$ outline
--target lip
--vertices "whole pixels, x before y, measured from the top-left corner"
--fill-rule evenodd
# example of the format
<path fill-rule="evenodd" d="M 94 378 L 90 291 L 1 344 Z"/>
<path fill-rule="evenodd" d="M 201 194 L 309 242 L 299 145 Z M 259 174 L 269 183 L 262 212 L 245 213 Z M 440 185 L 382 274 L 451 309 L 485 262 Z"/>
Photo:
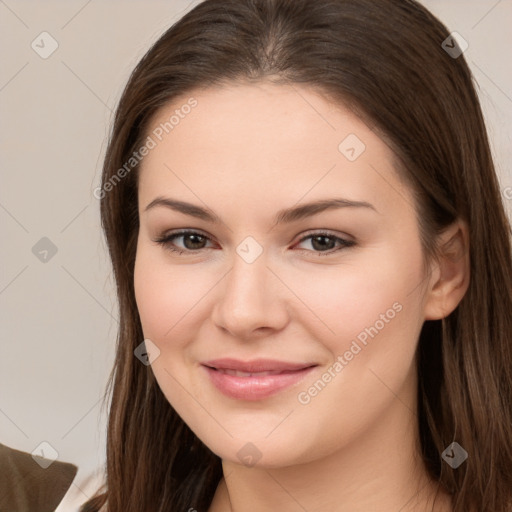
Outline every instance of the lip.
<path fill-rule="evenodd" d="M 252 401 L 264 399 L 299 382 L 318 365 L 314 363 L 296 363 L 264 359 L 259 359 L 246 362 L 229 358 L 206 361 L 202 365 L 214 386 L 225 395 L 235 399 Z"/>

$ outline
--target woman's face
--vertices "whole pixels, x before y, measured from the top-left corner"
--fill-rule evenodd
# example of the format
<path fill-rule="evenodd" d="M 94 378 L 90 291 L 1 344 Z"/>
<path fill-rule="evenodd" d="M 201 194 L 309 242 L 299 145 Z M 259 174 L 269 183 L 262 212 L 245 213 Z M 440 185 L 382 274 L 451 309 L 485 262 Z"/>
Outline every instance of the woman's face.
<path fill-rule="evenodd" d="M 139 191 L 140 226 L 134 277 L 137 304 L 156 380 L 172 406 L 202 441 L 221 458 L 242 464 L 275 467 L 310 461 L 354 445 L 371 434 L 402 436 L 400 419 L 413 419 L 416 387 L 414 355 L 420 328 L 427 317 L 422 252 L 411 192 L 394 173 L 391 149 L 356 116 L 341 105 L 333 105 L 309 87 L 263 84 L 233 85 L 199 91 L 161 109 L 151 125 L 140 172 Z M 191 233 L 168 237 L 183 230 Z M 167 238 L 165 245 L 155 240 Z"/>

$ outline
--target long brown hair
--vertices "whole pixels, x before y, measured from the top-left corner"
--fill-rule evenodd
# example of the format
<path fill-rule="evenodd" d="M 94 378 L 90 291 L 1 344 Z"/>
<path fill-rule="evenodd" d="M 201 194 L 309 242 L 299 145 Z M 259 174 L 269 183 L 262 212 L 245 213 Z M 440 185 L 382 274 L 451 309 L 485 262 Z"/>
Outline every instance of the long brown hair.
<path fill-rule="evenodd" d="M 394 149 L 398 169 L 413 189 L 425 256 L 434 257 L 436 234 L 458 218 L 469 224 L 471 284 L 456 310 L 443 320 L 424 322 L 418 346 L 418 415 L 422 454 L 427 470 L 453 497 L 453 511 L 509 511 L 512 488 L 512 270 L 511 229 L 503 206 L 480 105 L 464 55 L 456 56 L 441 45 L 451 34 L 441 22 L 415 0 L 206 0 L 191 10 L 161 36 L 135 68 L 119 102 L 104 163 L 101 193 L 101 217 L 117 286 L 120 324 L 115 362 L 105 394 L 111 394 L 107 444 L 106 486 L 80 510 L 95 511 L 107 501 L 108 512 L 119 512 L 207 510 L 222 474 L 221 461 L 190 430 L 164 397 L 149 366 L 142 365 L 133 351 L 144 340 L 135 300 L 133 277 L 138 232 L 137 187 L 138 164 L 124 173 L 119 171 L 147 138 L 148 124 L 158 109 L 175 98 L 214 84 L 267 80 L 279 83 L 308 85 L 344 104 L 371 126 Z M 440 455 L 455 440 L 470 454 L 464 464 L 453 470 Z M 448 47 L 460 47 L 453 39 Z"/>

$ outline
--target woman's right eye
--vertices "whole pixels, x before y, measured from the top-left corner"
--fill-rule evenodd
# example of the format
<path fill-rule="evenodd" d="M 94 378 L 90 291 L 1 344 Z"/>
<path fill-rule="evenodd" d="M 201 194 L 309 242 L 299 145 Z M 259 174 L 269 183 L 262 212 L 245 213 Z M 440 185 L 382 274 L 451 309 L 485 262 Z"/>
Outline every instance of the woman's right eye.
<path fill-rule="evenodd" d="M 196 231 L 181 231 L 178 232 L 167 234 L 154 240 L 157 243 L 161 245 L 166 249 L 179 254 L 189 253 L 193 253 L 205 248 L 206 247 L 196 247 L 193 245 L 202 245 L 202 242 L 212 239 Z M 179 238 L 182 238 L 185 246 L 184 248 L 176 247 L 174 240 Z M 191 242 L 192 247 L 186 247 L 187 242 Z"/>

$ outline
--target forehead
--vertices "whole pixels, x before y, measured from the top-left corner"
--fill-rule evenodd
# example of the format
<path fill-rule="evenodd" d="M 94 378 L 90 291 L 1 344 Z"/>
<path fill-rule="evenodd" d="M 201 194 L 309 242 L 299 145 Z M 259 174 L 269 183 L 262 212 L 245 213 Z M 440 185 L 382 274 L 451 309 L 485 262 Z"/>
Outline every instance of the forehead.
<path fill-rule="evenodd" d="M 324 197 L 335 189 L 340 194 L 386 206 L 396 204 L 397 195 L 408 196 L 409 192 L 399 180 L 394 167 L 393 153 L 386 143 L 357 116 L 340 103 L 334 103 L 319 91 L 306 86 L 260 83 L 256 84 L 234 84 L 191 91 L 161 108 L 152 119 L 147 134 L 155 144 L 142 161 L 139 182 L 139 198 L 146 204 L 156 195 L 180 195 L 189 198 L 222 196 L 222 200 L 231 195 L 240 199 L 239 203 L 256 208 L 266 201 L 270 204 L 285 196 L 287 204 L 297 202 L 306 195 L 308 200 Z"/>
<path fill-rule="evenodd" d="M 192 91 L 175 99 L 157 112 L 152 121 L 151 127 L 162 130 L 160 145 L 163 151 L 168 142 L 175 147 L 193 140 L 194 147 L 207 149 L 216 156 L 224 155 L 227 144 L 231 158 L 235 156 L 247 159 L 256 156 L 259 161 L 267 156 L 282 159 L 302 159 L 308 150 L 329 149 L 338 155 L 338 139 L 350 129 L 368 142 L 377 138 L 360 119 L 342 105 L 330 102 L 326 96 L 312 88 L 299 85 L 280 85 L 264 82 L 249 85 L 237 83 Z M 197 106 L 187 108 L 192 97 Z M 298 145 L 305 150 L 298 152 Z M 316 150 L 311 156 L 317 158 Z M 219 145 L 219 140 L 225 144 Z"/>

